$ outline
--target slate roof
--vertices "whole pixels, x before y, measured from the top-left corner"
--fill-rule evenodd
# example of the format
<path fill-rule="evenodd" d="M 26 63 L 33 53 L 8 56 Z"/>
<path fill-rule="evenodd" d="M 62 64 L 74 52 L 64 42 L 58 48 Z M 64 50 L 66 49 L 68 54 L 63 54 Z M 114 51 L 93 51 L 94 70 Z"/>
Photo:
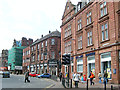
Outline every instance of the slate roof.
<path fill-rule="evenodd" d="M 49 38 L 52 37 L 61 37 L 61 33 L 57 30 L 55 31 L 54 31 L 50 33 L 39 39 L 38 39 L 31 44 L 30 46 L 32 46 L 40 42 L 44 41 L 44 40 Z"/>

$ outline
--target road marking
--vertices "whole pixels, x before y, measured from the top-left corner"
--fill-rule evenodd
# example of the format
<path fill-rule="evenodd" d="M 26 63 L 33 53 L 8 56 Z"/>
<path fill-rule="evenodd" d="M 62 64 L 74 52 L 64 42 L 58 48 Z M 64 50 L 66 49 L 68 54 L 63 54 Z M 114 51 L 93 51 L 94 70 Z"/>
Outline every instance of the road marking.
<path fill-rule="evenodd" d="M 56 85 L 54 84 L 52 84 L 49 86 L 45 88 L 50 88 Z"/>

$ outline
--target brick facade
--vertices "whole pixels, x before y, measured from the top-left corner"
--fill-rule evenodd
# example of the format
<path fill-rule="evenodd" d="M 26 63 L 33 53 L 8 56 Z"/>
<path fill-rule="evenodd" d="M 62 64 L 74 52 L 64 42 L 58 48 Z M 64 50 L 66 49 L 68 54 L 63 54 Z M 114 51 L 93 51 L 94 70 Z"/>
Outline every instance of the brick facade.
<path fill-rule="evenodd" d="M 30 47 L 30 69 L 32 73 L 32 71 L 39 74 L 45 73 L 49 73 L 53 75 L 58 75 L 59 71 L 58 69 L 59 69 L 58 65 L 60 57 L 61 43 L 61 33 L 59 31 L 55 31 L 53 32 L 49 32 L 49 34 L 44 36 L 44 38 L 42 34 L 42 37 L 34 42 Z M 58 63 L 57 64 L 57 65 L 50 67 L 48 62 L 52 60 L 53 60 Z M 52 39 L 55 39 L 53 40 L 54 44 L 52 46 L 51 42 L 52 44 Z M 54 57 L 52 59 L 52 53 L 54 53 Z"/>
<path fill-rule="evenodd" d="M 84 2 L 76 4 L 78 5 L 73 5 L 72 3 L 68 1 L 66 4 L 64 13 L 62 18 L 61 33 L 61 54 L 62 56 L 65 52 L 65 42 L 69 41 L 73 42 L 71 44 L 71 52 L 69 52 L 73 58 L 74 68 L 74 72 L 77 72 L 77 59 L 81 56 L 82 56 L 83 66 L 83 71 L 78 73 L 82 73 L 88 76 L 90 68 L 94 68 L 93 71 L 95 68 L 95 80 L 98 81 L 98 74 L 101 70 L 102 73 L 105 68 L 102 66 L 105 66 L 107 71 L 110 72 L 110 82 L 113 83 L 120 83 L 120 71 L 119 62 L 120 64 L 118 53 L 120 50 L 120 36 L 119 38 L 120 30 L 120 2 L 106 2 L 106 7 L 107 9 L 106 14 L 101 17 L 101 12 L 100 5 L 105 3 L 103 2 L 90 2 L 85 4 Z M 108 38 L 105 40 L 103 40 L 103 36 L 102 29 L 101 27 L 104 25 L 107 25 L 108 34 L 107 32 L 104 33 L 107 33 L 105 38 Z M 66 37 L 65 38 L 66 27 L 69 25 L 71 25 L 71 34 Z M 82 47 L 78 49 L 78 39 L 81 35 L 82 37 Z M 91 18 L 88 19 L 92 21 L 88 24 L 86 24 L 90 21 L 87 22 L 87 16 L 89 12 L 91 17 Z M 78 20 L 81 19 L 81 29 L 78 30 Z M 80 4 L 82 7 L 79 11 L 77 7 Z M 63 64 L 62 72 L 64 73 L 64 66 Z M 66 18 L 70 16 L 68 15 L 71 15 L 69 19 L 67 20 Z M 89 59 L 91 59 L 92 56 L 92 60 L 90 63 Z M 90 42 L 91 37 L 92 37 L 92 40 Z M 69 7 L 69 9 L 66 8 Z M 90 45 L 87 44 L 90 43 Z M 105 56 L 108 55 L 108 57 Z M 89 38 L 88 36 L 89 33 Z M 89 43 L 88 40 L 90 41 Z M 112 72 L 115 71 L 117 72 Z"/>
<path fill-rule="evenodd" d="M 29 71 L 30 63 L 30 46 L 29 46 L 24 49 L 23 50 L 23 65 L 22 63 L 23 70 L 22 68 L 24 74 L 28 69 Z"/>

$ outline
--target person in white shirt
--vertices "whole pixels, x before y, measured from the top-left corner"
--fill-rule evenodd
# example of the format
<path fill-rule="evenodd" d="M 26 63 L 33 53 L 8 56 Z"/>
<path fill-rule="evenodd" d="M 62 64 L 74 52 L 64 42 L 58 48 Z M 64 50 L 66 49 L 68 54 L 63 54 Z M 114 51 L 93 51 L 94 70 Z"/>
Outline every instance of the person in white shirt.
<path fill-rule="evenodd" d="M 80 75 L 78 73 L 76 74 L 75 72 L 74 77 L 74 79 L 73 79 L 75 83 L 75 88 L 78 88 L 78 83 L 80 79 Z"/>

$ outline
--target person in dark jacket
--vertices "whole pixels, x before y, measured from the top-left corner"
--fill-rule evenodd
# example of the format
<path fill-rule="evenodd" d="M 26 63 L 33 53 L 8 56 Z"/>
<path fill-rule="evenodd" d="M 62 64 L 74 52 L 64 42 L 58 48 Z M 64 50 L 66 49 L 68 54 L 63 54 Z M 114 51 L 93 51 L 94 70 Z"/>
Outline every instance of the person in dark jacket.
<path fill-rule="evenodd" d="M 27 79 L 27 82 L 30 82 L 29 78 L 28 80 L 29 76 L 29 69 L 25 74 L 25 84 Z"/>
<path fill-rule="evenodd" d="M 103 74 L 104 80 L 103 84 L 104 83 L 105 85 L 105 80 L 107 85 L 107 79 L 108 75 L 105 69 L 104 72 L 104 76 Z"/>
<path fill-rule="evenodd" d="M 90 79 L 90 84 L 91 86 L 93 84 L 94 86 L 93 77 L 94 79 L 94 75 L 91 70 L 89 77 Z"/>
<path fill-rule="evenodd" d="M 62 77 L 62 73 L 60 71 L 59 75 L 60 81 L 61 82 Z"/>

